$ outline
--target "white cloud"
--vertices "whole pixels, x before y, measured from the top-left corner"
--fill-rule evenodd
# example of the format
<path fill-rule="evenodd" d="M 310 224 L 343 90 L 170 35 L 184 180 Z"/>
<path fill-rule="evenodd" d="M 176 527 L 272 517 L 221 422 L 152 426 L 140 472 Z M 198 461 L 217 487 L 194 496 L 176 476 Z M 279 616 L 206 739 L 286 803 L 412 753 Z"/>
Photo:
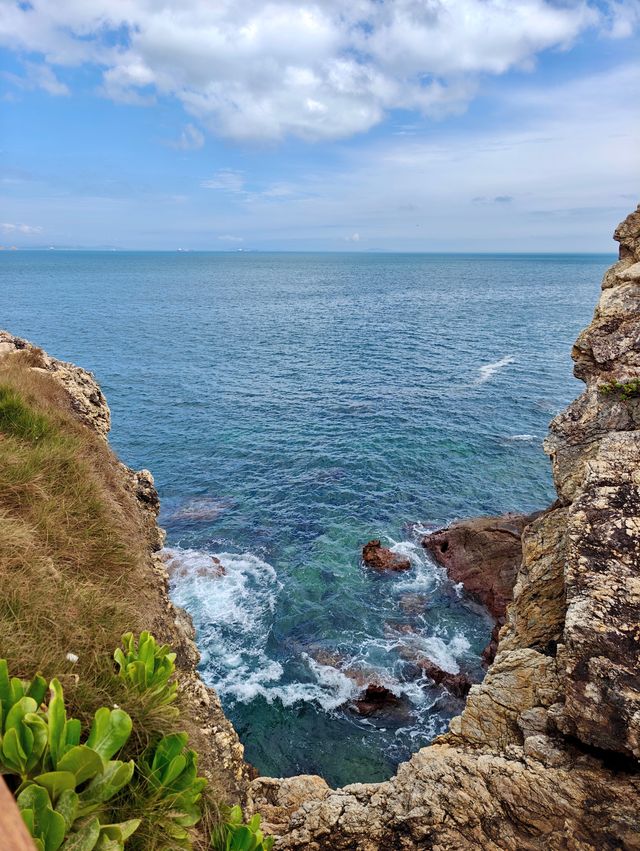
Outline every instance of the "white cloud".
<path fill-rule="evenodd" d="M 204 188 L 224 191 L 230 193 L 242 193 L 245 181 L 242 173 L 231 169 L 219 170 L 211 179 L 203 181 L 201 185 Z"/>
<path fill-rule="evenodd" d="M 172 147 L 181 150 L 196 150 L 203 147 L 205 140 L 204 134 L 194 125 L 189 122 L 184 128 L 179 138 L 168 144 Z"/>
<path fill-rule="evenodd" d="M 217 237 L 219 241 L 231 244 L 236 244 L 244 242 L 244 238 L 233 235 L 225 234 Z"/>
<path fill-rule="evenodd" d="M 354 243 L 358 243 L 360 240 L 360 235 L 357 231 L 345 237 L 345 241 Z"/>
<path fill-rule="evenodd" d="M 147 0 L 34 0 L 29 4 L 4 2 L 0 8 L 0 42 L 10 49 L 41 53 L 49 65 L 93 64 L 103 68 L 102 93 L 115 100 L 146 105 L 158 95 L 176 97 L 188 112 L 215 134 L 242 139 L 279 139 L 289 134 L 311 140 L 345 137 L 369 129 L 381 120 L 390 108 L 415 109 L 432 116 L 463 109 L 476 90 L 479 75 L 505 73 L 509 68 L 530 68 L 541 50 L 567 47 L 590 26 L 623 37 L 638 25 L 637 0 L 616 0 L 602 5 L 593 0 L 423 0 L 326 0 L 304 4 L 287 0 L 166 0 L 161 5 Z"/>
<path fill-rule="evenodd" d="M 24 68 L 25 72 L 23 76 L 7 72 L 3 73 L 4 78 L 8 80 L 16 86 L 25 90 L 33 90 L 40 89 L 54 96 L 68 96 L 70 93 L 68 86 L 57 78 L 53 70 L 48 65 L 31 62 L 24 62 Z"/>
<path fill-rule="evenodd" d="M 42 232 L 42 227 L 38 226 L 33 226 L 22 223 L 0 223 L 0 228 L 5 234 L 9 235 L 13 234 L 34 235 L 38 234 Z"/>

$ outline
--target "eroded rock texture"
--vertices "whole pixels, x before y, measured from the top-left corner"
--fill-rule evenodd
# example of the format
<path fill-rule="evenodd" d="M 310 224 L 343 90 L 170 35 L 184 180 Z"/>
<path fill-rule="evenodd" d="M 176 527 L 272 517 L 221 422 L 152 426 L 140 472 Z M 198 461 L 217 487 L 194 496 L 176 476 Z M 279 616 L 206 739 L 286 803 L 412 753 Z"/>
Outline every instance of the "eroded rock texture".
<path fill-rule="evenodd" d="M 317 778 L 255 779 L 251 792 L 256 808 L 263 806 L 278 835 L 279 849 L 378 851 L 385 849 L 506 849 L 510 851 L 640 849 L 640 625 L 640 400 L 600 391 L 603 383 L 640 379 L 640 207 L 615 230 L 621 258 L 605 275 L 602 294 L 592 324 L 580 335 L 573 350 L 575 374 L 587 384 L 584 393 L 552 422 L 546 448 L 552 463 L 559 501 L 523 529 L 521 558 L 496 657 L 483 683 L 472 687 L 463 714 L 452 721 L 448 733 L 404 763 L 390 781 L 378 784 L 356 784 L 332 791 Z"/>

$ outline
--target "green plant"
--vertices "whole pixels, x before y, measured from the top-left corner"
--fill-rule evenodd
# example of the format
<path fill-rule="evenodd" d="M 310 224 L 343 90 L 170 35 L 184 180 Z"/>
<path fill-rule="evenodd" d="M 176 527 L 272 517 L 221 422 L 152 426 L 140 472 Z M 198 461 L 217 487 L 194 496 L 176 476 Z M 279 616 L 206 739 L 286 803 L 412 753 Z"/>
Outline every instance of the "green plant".
<path fill-rule="evenodd" d="M 144 809 L 153 812 L 156 825 L 161 825 L 171 841 L 171 847 L 191 848 L 190 829 L 200 821 L 201 815 L 200 801 L 206 782 L 205 778 L 197 777 L 197 754 L 192 750 L 187 748 L 188 737 L 186 733 L 174 733 L 164 737 L 142 757 L 139 763 L 140 781 L 140 793 L 143 800 Z"/>
<path fill-rule="evenodd" d="M 139 819 L 120 824 L 103 824 L 100 820 L 107 802 L 132 780 L 135 763 L 110 759 L 126 744 L 131 732 L 131 718 L 122 710 L 103 707 L 96 712 L 86 743 L 80 744 L 81 722 L 67 716 L 62 687 L 56 678 L 49 685 L 49 703 L 45 706 L 46 682 L 39 674 L 30 682 L 10 677 L 6 660 L 0 660 L 0 770 L 16 787 L 17 802 L 38 849 L 56 851 L 66 839 L 64 849 L 123 849 L 125 839 L 138 827 Z"/>
<path fill-rule="evenodd" d="M 129 632 L 122 636 L 123 648 L 117 648 L 113 656 L 119 668 L 119 675 L 128 685 L 144 696 L 147 703 L 152 706 L 165 706 L 173 702 L 177 695 L 177 684 L 170 681 L 175 671 L 175 655 L 167 645 L 158 645 L 154 637 L 147 631 L 142 631 L 136 643 L 133 633 Z M 176 715 L 179 710 L 174 709 Z"/>
<path fill-rule="evenodd" d="M 604 395 L 616 394 L 621 401 L 626 401 L 631 398 L 635 398 L 640 396 L 640 380 L 635 379 L 625 382 L 621 382 L 616 380 L 600 385 L 598 389 Z"/>
<path fill-rule="evenodd" d="M 212 832 L 211 845 L 214 851 L 271 851 L 274 843 L 273 837 L 264 835 L 260 828 L 262 816 L 255 814 L 249 822 L 245 824 L 241 807 L 237 805 L 230 809 L 223 823 Z"/>

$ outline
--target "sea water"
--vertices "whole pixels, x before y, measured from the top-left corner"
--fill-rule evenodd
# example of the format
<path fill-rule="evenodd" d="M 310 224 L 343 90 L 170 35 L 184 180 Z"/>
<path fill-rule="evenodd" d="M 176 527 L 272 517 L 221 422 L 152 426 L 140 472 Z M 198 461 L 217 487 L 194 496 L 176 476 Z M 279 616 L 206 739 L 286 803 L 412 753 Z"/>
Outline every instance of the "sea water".
<path fill-rule="evenodd" d="M 551 476 L 541 445 L 549 419 L 582 389 L 571 375 L 570 347 L 579 330 L 588 323 L 609 256 L 233 253 L 57 252 L 4 252 L 0 258 L 0 325 L 39 344 L 51 354 L 94 371 L 113 409 L 112 445 L 129 466 L 151 468 L 160 494 L 173 598 L 194 617 L 204 679 L 215 687 L 246 748 L 246 758 L 267 774 L 321 773 L 331 783 L 378 780 L 444 729 L 461 704 L 422 674 L 415 660 L 426 656 L 447 670 L 482 678 L 480 656 L 493 623 L 426 555 L 420 541 L 431 529 L 470 515 L 539 509 L 553 499 Z M 410 571 L 378 576 L 360 565 L 361 547 L 374 537 L 411 560 Z M 362 718 L 349 706 L 368 682 L 384 683 L 399 699 L 395 709 Z"/>

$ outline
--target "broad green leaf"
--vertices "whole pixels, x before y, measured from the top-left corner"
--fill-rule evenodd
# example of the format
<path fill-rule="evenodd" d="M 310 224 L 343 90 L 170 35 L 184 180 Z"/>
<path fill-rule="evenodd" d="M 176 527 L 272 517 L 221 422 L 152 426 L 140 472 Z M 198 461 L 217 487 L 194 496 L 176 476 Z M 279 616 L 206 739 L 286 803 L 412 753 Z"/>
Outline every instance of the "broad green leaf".
<path fill-rule="evenodd" d="M 117 839 L 123 842 L 131 836 L 137 829 L 141 822 L 141 819 L 132 819 L 124 822 L 113 824 L 101 825 L 101 832 L 111 839 Z"/>
<path fill-rule="evenodd" d="M 56 802 L 59 797 L 64 791 L 69 790 L 74 791 L 76 784 L 75 776 L 72 772 L 57 770 L 58 771 L 49 772 L 39 775 L 34 778 L 35 782 L 47 790 L 52 800 Z"/>
<path fill-rule="evenodd" d="M 65 790 L 60 795 L 56 804 L 55 809 L 64 817 L 66 831 L 70 830 L 76 818 L 79 801 L 77 793 L 71 790 Z"/>
<path fill-rule="evenodd" d="M 65 821 L 62 815 L 52 809 L 51 802 L 46 789 L 35 785 L 29 785 L 17 798 L 18 807 L 22 810 L 31 810 L 33 815 L 31 832 L 34 838 L 41 840 L 43 851 L 57 851 L 64 839 L 65 829 Z"/>
<path fill-rule="evenodd" d="M 77 831 L 69 835 L 67 839 L 62 847 L 61 851 L 93 851 L 100 836 L 100 824 L 98 818 L 93 818 L 84 825 Z"/>
<path fill-rule="evenodd" d="M 51 695 L 48 710 L 49 742 L 49 750 L 54 769 L 63 754 L 66 745 L 65 736 L 66 712 L 62 687 L 60 683 L 57 679 L 52 679 L 50 686 Z"/>
<path fill-rule="evenodd" d="M 42 717 L 35 713 L 30 713 L 24 716 L 24 723 L 31 731 L 33 738 L 31 751 L 28 755 L 26 767 L 27 772 L 32 772 L 43 756 L 48 743 L 48 728 L 46 723 Z"/>
<path fill-rule="evenodd" d="M 41 675 L 37 674 L 32 680 L 27 690 L 27 695 L 35 700 L 38 707 L 43 703 L 47 690 L 47 681 Z"/>
<path fill-rule="evenodd" d="M 81 722 L 77 719 L 68 719 L 66 722 L 64 735 L 65 745 L 64 749 L 65 753 L 71 748 L 76 746 L 80 743 L 81 729 Z"/>
<path fill-rule="evenodd" d="M 2 741 L 2 762 L 6 767 L 19 774 L 23 774 L 26 768 L 27 756 L 23 749 L 16 729 L 14 728 L 7 731 Z"/>
<path fill-rule="evenodd" d="M 105 765 L 103 774 L 97 776 L 90 783 L 79 795 L 80 801 L 79 816 L 95 811 L 96 807 L 110 799 L 122 788 L 129 783 L 133 774 L 135 767 L 133 760 L 129 762 L 111 761 Z"/>
<path fill-rule="evenodd" d="M 95 714 L 91 730 L 86 744 L 95 751 L 105 760 L 109 760 L 127 741 L 131 732 L 132 726 L 131 720 L 127 713 L 119 709 L 110 710 L 106 707 L 102 707 Z"/>
<path fill-rule="evenodd" d="M 236 805 L 231 808 L 227 821 L 231 825 L 241 825 L 243 820 L 243 816 L 242 809 L 240 805 Z"/>
<path fill-rule="evenodd" d="M 234 830 L 231 847 L 233 851 L 253 851 L 256 847 L 255 836 L 247 826 L 243 825 L 238 827 Z"/>
<path fill-rule="evenodd" d="M 99 753 L 86 745 L 78 745 L 68 750 L 58 763 L 58 770 L 72 772 L 75 776 L 76 786 L 78 786 L 87 780 L 103 772 L 103 761 Z"/>
<path fill-rule="evenodd" d="M 10 681 L 7 662 L 6 659 L 0 659 L 0 703 L 2 704 L 3 712 L 3 717 L 7 713 L 10 707 L 11 692 Z"/>

